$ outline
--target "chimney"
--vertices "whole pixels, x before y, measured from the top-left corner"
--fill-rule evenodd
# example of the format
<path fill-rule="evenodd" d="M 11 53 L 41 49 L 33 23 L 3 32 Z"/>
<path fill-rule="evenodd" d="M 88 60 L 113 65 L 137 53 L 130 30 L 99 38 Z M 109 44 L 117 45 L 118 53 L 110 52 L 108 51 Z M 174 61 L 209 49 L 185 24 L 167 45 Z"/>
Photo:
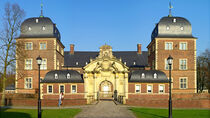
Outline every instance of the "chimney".
<path fill-rule="evenodd" d="M 137 54 L 142 54 L 141 48 L 141 44 L 137 44 Z"/>
<path fill-rule="evenodd" d="M 74 54 L 74 44 L 70 44 L 70 54 Z"/>

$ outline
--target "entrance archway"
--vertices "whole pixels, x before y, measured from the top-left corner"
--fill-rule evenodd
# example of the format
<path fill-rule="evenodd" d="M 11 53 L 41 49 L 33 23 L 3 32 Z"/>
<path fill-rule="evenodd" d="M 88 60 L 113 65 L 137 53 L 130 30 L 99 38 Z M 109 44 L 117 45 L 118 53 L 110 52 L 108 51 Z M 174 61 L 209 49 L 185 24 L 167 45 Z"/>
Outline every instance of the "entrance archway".
<path fill-rule="evenodd" d="M 100 97 L 99 95 L 100 99 L 112 99 L 113 95 L 113 85 L 110 81 L 104 80 L 106 81 L 102 81 L 99 87 L 99 91 L 100 89 L 99 93 Z"/>

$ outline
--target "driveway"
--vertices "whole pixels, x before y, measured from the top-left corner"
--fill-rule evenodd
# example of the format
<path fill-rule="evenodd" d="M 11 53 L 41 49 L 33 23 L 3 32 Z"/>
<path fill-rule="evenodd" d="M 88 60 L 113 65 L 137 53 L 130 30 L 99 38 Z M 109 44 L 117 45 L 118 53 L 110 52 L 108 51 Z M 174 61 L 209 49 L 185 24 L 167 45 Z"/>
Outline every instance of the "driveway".
<path fill-rule="evenodd" d="M 82 112 L 81 112 L 74 118 L 135 118 L 135 116 L 131 113 L 132 112 L 128 110 L 127 107 L 126 107 L 122 105 L 117 105 L 112 101 L 100 101 L 98 104 L 94 105 L 90 105 L 89 107 L 83 108 Z"/>

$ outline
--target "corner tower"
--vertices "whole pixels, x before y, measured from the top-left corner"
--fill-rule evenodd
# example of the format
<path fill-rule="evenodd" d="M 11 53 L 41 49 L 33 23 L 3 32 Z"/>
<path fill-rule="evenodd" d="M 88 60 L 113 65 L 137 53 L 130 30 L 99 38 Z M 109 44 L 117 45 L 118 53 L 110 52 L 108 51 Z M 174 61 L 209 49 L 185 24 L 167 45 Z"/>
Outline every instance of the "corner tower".
<path fill-rule="evenodd" d="M 22 50 L 26 55 L 22 61 L 18 60 L 17 59 L 16 68 L 16 92 L 21 93 L 36 93 L 36 92 L 38 88 L 38 68 L 36 60 L 36 58 L 40 55 L 42 59 L 41 72 L 41 80 L 45 75 L 48 71 L 61 69 L 61 67 L 64 63 L 64 46 L 61 42 L 60 32 L 57 28 L 55 23 L 53 23 L 51 19 L 47 17 L 41 16 L 39 17 L 35 17 L 26 19 L 21 25 L 21 32 L 20 36 L 16 39 L 16 41 L 24 45 Z"/>
<path fill-rule="evenodd" d="M 153 31 L 151 37 L 151 41 L 149 45 L 147 46 L 148 50 L 148 63 L 151 67 L 151 68 L 156 70 L 160 70 L 164 72 L 168 75 L 168 70 L 169 68 L 167 63 L 167 59 L 170 54 L 173 58 L 174 58 L 172 66 L 172 92 L 175 93 L 195 93 L 196 91 L 196 39 L 198 38 L 193 37 L 192 32 L 192 28 L 190 22 L 186 19 L 182 17 L 173 17 L 169 15 L 168 17 L 164 17 L 160 19 Z"/>

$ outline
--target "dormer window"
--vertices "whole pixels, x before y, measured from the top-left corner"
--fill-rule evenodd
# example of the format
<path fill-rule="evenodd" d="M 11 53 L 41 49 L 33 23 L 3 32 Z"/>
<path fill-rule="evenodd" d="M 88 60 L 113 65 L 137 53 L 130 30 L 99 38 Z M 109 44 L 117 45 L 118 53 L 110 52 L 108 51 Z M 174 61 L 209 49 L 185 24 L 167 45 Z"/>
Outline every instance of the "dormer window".
<path fill-rule="evenodd" d="M 36 19 L 36 23 L 38 23 L 39 19 Z"/>
<path fill-rule="evenodd" d="M 173 20 L 174 24 L 176 21 L 175 17 Z"/>
<path fill-rule="evenodd" d="M 155 72 L 154 74 L 154 78 L 157 78 L 157 74 Z"/>
<path fill-rule="evenodd" d="M 184 28 L 182 25 L 180 28 L 183 32 Z"/>
<path fill-rule="evenodd" d="M 76 65 L 78 65 L 78 62 L 76 62 Z"/>
<path fill-rule="evenodd" d="M 166 26 L 166 30 L 169 30 L 171 28 L 168 26 Z"/>
<path fill-rule="evenodd" d="M 89 62 L 84 63 L 87 65 L 88 63 Z"/>
<path fill-rule="evenodd" d="M 59 74 L 55 73 L 55 79 L 58 79 L 58 75 Z"/>
<path fill-rule="evenodd" d="M 126 65 L 126 62 L 124 62 L 124 65 Z"/>
<path fill-rule="evenodd" d="M 134 60 L 133 65 L 136 65 L 136 62 Z"/>
<path fill-rule="evenodd" d="M 31 27 L 28 27 L 28 30 L 31 31 Z"/>
<path fill-rule="evenodd" d="M 145 78 L 145 74 L 143 73 L 142 72 L 141 78 Z"/>
<path fill-rule="evenodd" d="M 42 30 L 46 30 L 46 27 L 44 26 L 43 25 Z"/>
<path fill-rule="evenodd" d="M 67 79 L 70 79 L 70 74 L 68 72 L 67 77 Z"/>

